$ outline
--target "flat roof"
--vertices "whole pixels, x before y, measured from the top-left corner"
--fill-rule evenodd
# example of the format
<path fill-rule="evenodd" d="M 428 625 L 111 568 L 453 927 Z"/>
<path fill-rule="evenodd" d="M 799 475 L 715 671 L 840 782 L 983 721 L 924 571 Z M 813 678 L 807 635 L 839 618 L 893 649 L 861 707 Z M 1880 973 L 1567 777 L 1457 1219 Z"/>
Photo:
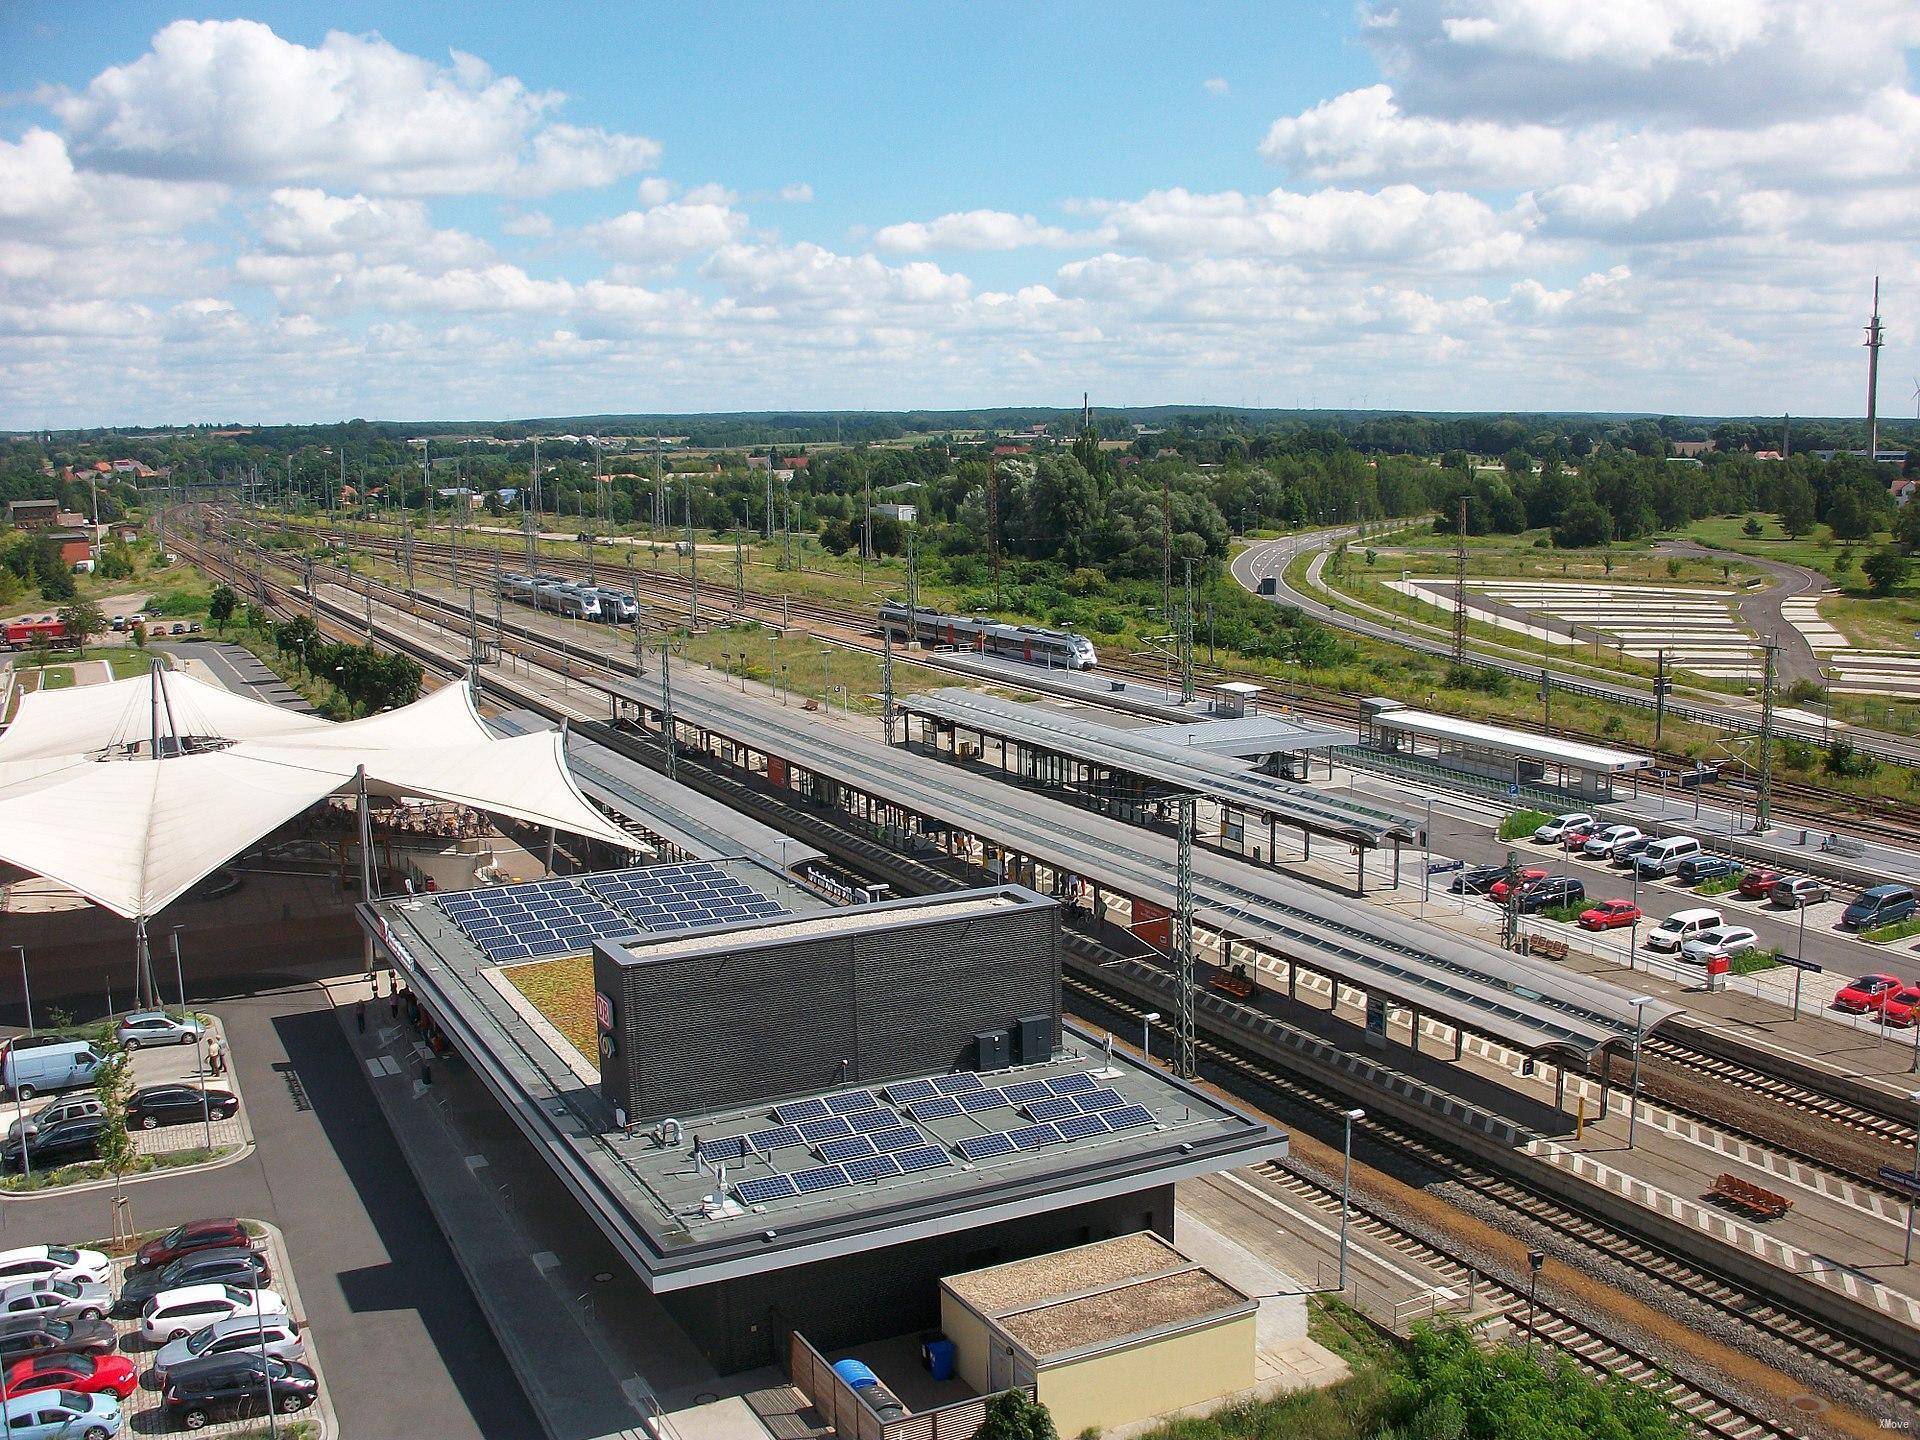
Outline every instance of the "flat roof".
<path fill-rule="evenodd" d="M 955 687 L 899 701 L 900 710 L 936 721 L 979 730 L 1029 747 L 1070 756 L 1090 764 L 1152 780 L 1312 831 L 1369 846 L 1418 835 L 1414 819 L 1252 771 L 1246 764 L 1158 739 L 1150 729 L 1121 729 L 1091 724 L 1042 707 L 1012 702 Z"/>
<path fill-rule="evenodd" d="M 1184 751 L 1243 757 L 1323 749 L 1351 743 L 1351 734 L 1329 726 L 1304 724 L 1290 717 L 1271 714 L 1256 714 L 1239 717 L 1226 717 L 1176 724 L 1149 723 L 1143 726 L 1095 726 L 1090 728 L 1134 735 Z"/>
<path fill-rule="evenodd" d="M 711 927 L 682 935 L 639 937 L 606 943 L 614 958 L 643 964 L 732 949 L 740 943 L 742 931 L 751 930 L 754 945 L 794 943 L 830 935 L 847 936 L 905 927 L 929 921 L 948 920 L 1017 906 L 1023 902 L 1012 893 L 974 891 L 922 899 L 908 898 L 725 927 Z M 1030 903 L 1043 903 L 1037 895 Z"/>
<path fill-rule="evenodd" d="M 947 1277 L 943 1285 L 984 1315 L 992 1315 L 1073 1294 L 1159 1273 L 1191 1262 L 1154 1231 L 1142 1231 Z"/>
<path fill-rule="evenodd" d="M 1126 1194 L 1285 1153 L 1285 1135 L 1193 1087 L 1106 1049 L 1088 1033 L 1068 1025 L 1050 1062 L 976 1077 L 983 1089 L 1063 1081 L 1067 1094 L 1099 1089 L 1148 1112 L 1140 1122 L 976 1158 L 959 1149 L 960 1142 L 1028 1127 L 1021 1100 L 952 1115 L 914 1115 L 884 1091 L 940 1077 L 874 1077 L 817 1094 L 769 1097 L 752 1105 L 683 1116 L 677 1138 L 661 1129 L 623 1132 L 599 1092 L 593 1057 L 581 1055 L 469 940 L 428 895 L 360 905 L 360 922 L 401 969 L 443 1029 L 595 1221 L 654 1291 L 664 1292 L 845 1255 Z M 773 1108 L 865 1089 L 897 1130 L 912 1126 L 917 1149 L 938 1150 L 942 1164 L 755 1202 L 741 1198 L 742 1182 L 793 1176 L 829 1165 L 816 1143 L 744 1145 L 744 1137 L 781 1128 Z"/>
<path fill-rule="evenodd" d="M 1037 1359 L 1098 1347 L 1104 1347 L 1208 1318 L 1252 1313 L 1256 1303 L 1204 1269 L 1196 1268 L 1034 1308 L 998 1319 L 995 1326 Z"/>
<path fill-rule="evenodd" d="M 1651 767 L 1650 757 L 1558 737 L 1547 737 L 1496 725 L 1427 712 L 1392 708 L 1373 715 L 1372 724 L 1377 729 L 1400 731 L 1437 740 L 1461 742 L 1528 759 L 1577 767 L 1583 770 L 1622 773 Z"/>

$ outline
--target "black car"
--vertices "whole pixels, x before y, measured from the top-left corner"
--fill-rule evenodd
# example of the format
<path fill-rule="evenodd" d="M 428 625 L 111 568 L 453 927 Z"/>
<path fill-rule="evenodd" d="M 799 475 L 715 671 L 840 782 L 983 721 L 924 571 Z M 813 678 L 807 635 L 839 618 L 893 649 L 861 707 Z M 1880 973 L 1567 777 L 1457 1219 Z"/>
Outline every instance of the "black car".
<path fill-rule="evenodd" d="M 0 1361 L 9 1365 L 22 1357 L 68 1353 L 103 1354 L 116 1349 L 118 1333 L 107 1320 L 71 1320 L 47 1319 L 31 1315 L 0 1317 Z"/>
<path fill-rule="evenodd" d="M 1493 884 L 1505 877 L 1507 868 L 1497 865 L 1482 865 L 1468 868 L 1455 877 L 1449 887 L 1451 893 L 1474 894 L 1486 894 Z"/>
<path fill-rule="evenodd" d="M 27 1161 L 36 1166 L 67 1164 L 98 1159 L 98 1143 L 104 1127 L 104 1117 L 90 1116 L 60 1122 L 37 1131 L 26 1140 Z M 0 1157 L 11 1170 L 21 1166 L 21 1140 L 16 1136 L 0 1148 Z"/>
<path fill-rule="evenodd" d="M 1587 896 L 1582 880 L 1569 877 L 1549 877 L 1524 890 L 1517 901 L 1518 909 L 1523 913 L 1535 913 L 1543 910 L 1583 902 Z"/>
<path fill-rule="evenodd" d="M 1677 868 L 1677 877 L 1680 883 L 1689 885 L 1742 873 L 1745 868 L 1743 864 L 1727 857 L 1714 855 L 1702 855 L 1683 860 Z"/>
<path fill-rule="evenodd" d="M 211 1089 L 204 1091 L 192 1085 L 174 1083 L 149 1086 L 135 1092 L 128 1101 L 127 1123 L 130 1128 L 153 1129 L 159 1126 L 202 1122 L 203 1116 L 218 1120 L 230 1119 L 239 1109 L 239 1098 L 230 1091 Z"/>
<path fill-rule="evenodd" d="M 265 1414 L 269 1403 L 280 1413 L 296 1413 L 312 1405 L 317 1397 L 317 1378 L 310 1368 L 252 1354 L 234 1353 L 191 1362 L 170 1372 L 163 1394 L 170 1413 L 187 1429 L 198 1429 L 217 1419 L 249 1419 Z"/>
<path fill-rule="evenodd" d="M 272 1279 L 266 1256 L 252 1249 L 230 1247 L 195 1252 L 156 1270 L 134 1271 L 128 1274 L 118 1300 L 122 1309 L 137 1308 L 148 1298 L 163 1291 L 197 1285 L 220 1284 L 246 1289 L 264 1288 Z"/>

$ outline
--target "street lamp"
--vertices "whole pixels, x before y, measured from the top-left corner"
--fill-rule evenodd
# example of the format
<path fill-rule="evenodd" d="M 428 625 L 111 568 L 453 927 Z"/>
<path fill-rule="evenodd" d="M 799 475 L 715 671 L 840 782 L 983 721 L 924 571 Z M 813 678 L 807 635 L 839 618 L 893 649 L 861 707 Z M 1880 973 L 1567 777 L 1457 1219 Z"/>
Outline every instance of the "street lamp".
<path fill-rule="evenodd" d="M 203 1141 L 205 1149 L 212 1150 L 210 1105 L 203 1062 L 204 1035 L 195 1038 L 196 1075 L 202 1100 L 203 1118 Z M 170 938 L 176 966 L 176 984 L 184 1019 L 191 1019 L 185 993 L 179 936 L 184 925 L 176 924 L 171 927 Z"/>
<path fill-rule="evenodd" d="M 1633 1062 L 1631 1084 L 1627 1146 L 1630 1151 L 1634 1145 L 1640 1087 L 1640 1066 L 1642 1043 L 1644 1032 L 1644 1006 L 1653 1003 L 1653 997 L 1640 996 L 1631 998 L 1628 1003 L 1635 1007 L 1636 1019 L 1632 1054 Z"/>
<path fill-rule="evenodd" d="M 1343 1294 L 1346 1286 L 1348 1266 L 1348 1232 L 1349 1228 L 1352 1139 L 1353 1123 L 1365 1118 L 1365 1109 L 1356 1108 L 1341 1112 L 1344 1124 L 1343 1139 L 1343 1164 L 1338 1262 L 1338 1289 Z"/>
<path fill-rule="evenodd" d="M 1526 1324 L 1527 1334 L 1527 1353 L 1531 1357 L 1534 1341 L 1534 1320 L 1538 1279 L 1546 1257 L 1542 1250 L 1530 1250 L 1527 1257 L 1530 1271 L 1528 1293 L 1528 1307 Z"/>
<path fill-rule="evenodd" d="M 1161 1020 L 1161 1012 L 1147 1012 L 1142 1018 L 1143 1034 L 1143 1059 L 1150 1062 L 1151 1058 L 1150 1044 L 1151 1040 L 1151 1028 L 1153 1024 Z"/>

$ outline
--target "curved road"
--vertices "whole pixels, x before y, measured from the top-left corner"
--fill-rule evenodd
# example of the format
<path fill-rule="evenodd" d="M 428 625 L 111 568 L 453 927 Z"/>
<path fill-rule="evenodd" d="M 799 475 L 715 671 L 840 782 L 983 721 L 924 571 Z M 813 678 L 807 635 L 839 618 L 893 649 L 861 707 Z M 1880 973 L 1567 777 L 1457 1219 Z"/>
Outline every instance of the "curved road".
<path fill-rule="evenodd" d="M 1743 620 L 1754 635 L 1770 639 L 1777 645 L 1777 679 L 1783 686 L 1803 679 L 1825 685 L 1817 657 L 1803 633 L 1783 616 L 1783 601 L 1824 591 L 1830 584 L 1825 574 L 1790 563 L 1705 547 L 1693 541 L 1673 541 L 1656 546 L 1656 553 L 1701 557 L 1750 565 L 1769 575 L 1773 583 L 1762 590 L 1737 593 L 1734 604 Z"/>
<path fill-rule="evenodd" d="M 1230 568 L 1236 582 L 1257 595 L 1261 579 L 1272 577 L 1277 589 L 1268 599 L 1293 606 L 1330 626 L 1357 635 L 1442 658 L 1451 657 L 1450 643 L 1342 611 L 1289 586 L 1284 570 L 1298 555 L 1330 547 L 1358 532 L 1354 526 L 1255 542 L 1233 559 Z M 1480 654 L 1468 642 L 1473 662 L 1536 682 L 1543 668 L 1557 687 L 1647 709 L 1653 706 L 1652 690 L 1556 669 L 1552 663 L 1531 664 Z M 1744 731 L 1758 730 L 1758 706 L 1669 698 L 1668 711 L 1675 716 Z M 1850 736 L 1859 750 L 1908 765 L 1920 765 L 1920 743 L 1906 737 L 1863 729 L 1851 729 Z M 1782 583 L 1751 599 L 1772 598 L 1772 621 L 1760 621 L 1759 633 L 1800 633 L 1780 617 L 1778 603 L 1811 587 L 1789 589 Z M 1775 713 L 1775 733 L 1820 742 L 1823 738 L 1821 725 Z M 1803 578 L 1825 580 L 1802 571 Z M 1756 562 L 1772 567 L 1780 562 Z"/>

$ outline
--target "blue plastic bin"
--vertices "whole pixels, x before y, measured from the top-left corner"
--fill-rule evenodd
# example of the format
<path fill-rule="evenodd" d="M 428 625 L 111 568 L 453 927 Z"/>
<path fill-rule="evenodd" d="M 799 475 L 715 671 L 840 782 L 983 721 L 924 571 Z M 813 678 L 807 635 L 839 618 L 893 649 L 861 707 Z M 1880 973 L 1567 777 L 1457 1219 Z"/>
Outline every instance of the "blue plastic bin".
<path fill-rule="evenodd" d="M 950 1340 L 942 1337 L 927 1341 L 924 1346 L 924 1362 L 933 1380 L 944 1381 L 953 1378 L 957 1346 Z"/>

